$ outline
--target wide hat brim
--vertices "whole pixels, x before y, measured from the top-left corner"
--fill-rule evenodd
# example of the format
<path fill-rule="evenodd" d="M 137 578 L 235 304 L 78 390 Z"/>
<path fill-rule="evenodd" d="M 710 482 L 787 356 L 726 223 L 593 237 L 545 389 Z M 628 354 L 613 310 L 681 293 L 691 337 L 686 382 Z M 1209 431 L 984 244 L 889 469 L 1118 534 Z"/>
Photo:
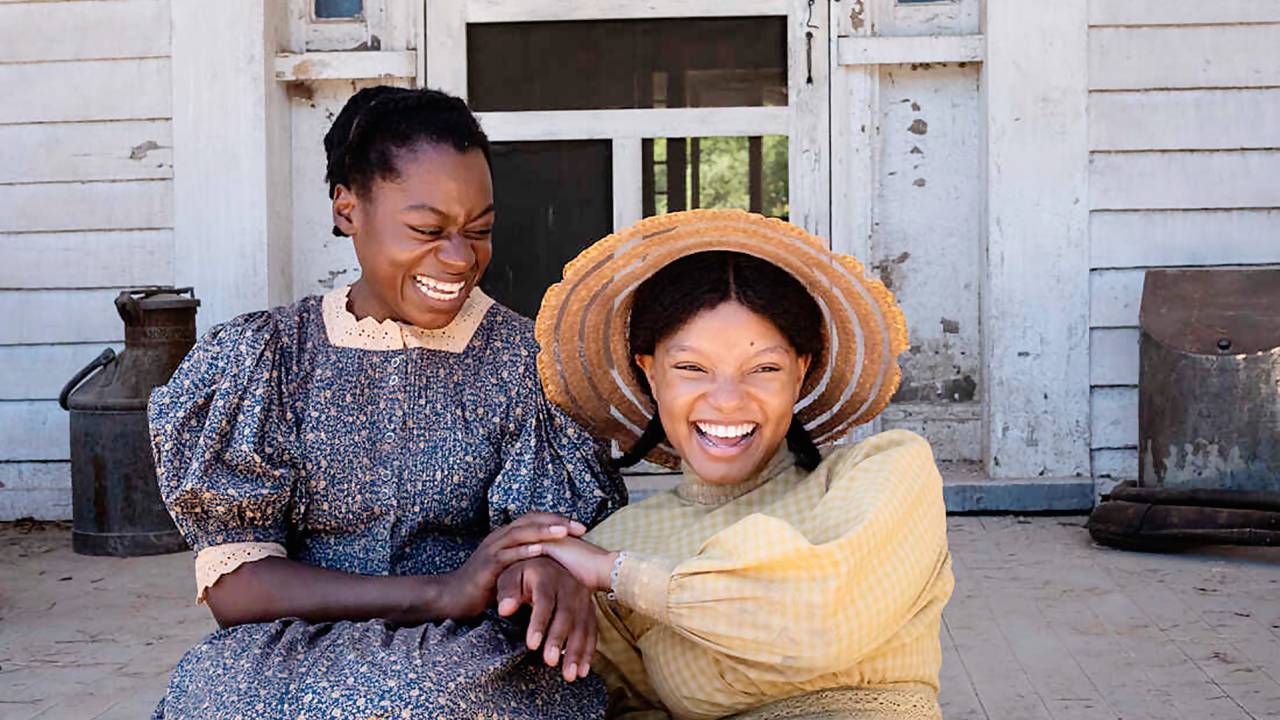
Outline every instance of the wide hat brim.
<path fill-rule="evenodd" d="M 904 318 L 891 292 L 879 280 L 866 277 L 863 266 L 853 257 L 831 252 L 822 240 L 787 222 L 737 210 L 693 210 L 648 218 L 595 243 L 566 265 L 562 281 L 552 286 L 545 295 L 536 322 L 539 372 L 547 397 L 596 436 L 616 440 L 624 450 L 633 446 L 654 413 L 653 404 L 633 375 L 628 344 L 628 328 L 632 298 L 637 286 L 667 264 L 684 256 L 707 251 L 734 251 L 762 258 L 793 275 L 810 292 L 824 313 L 824 357 L 814 358 L 795 411 L 817 445 L 827 444 L 880 414 L 896 391 L 902 375 L 896 358 L 908 345 Z M 659 447 L 647 458 L 673 468 L 679 461 L 669 447 Z"/>

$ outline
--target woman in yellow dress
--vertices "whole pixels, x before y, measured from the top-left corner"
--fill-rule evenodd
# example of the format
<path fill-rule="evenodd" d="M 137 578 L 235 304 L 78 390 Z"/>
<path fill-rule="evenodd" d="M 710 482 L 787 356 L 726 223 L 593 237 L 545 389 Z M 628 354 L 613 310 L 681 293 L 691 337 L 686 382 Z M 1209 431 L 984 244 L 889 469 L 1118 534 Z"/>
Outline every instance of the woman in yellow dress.
<path fill-rule="evenodd" d="M 619 511 L 586 536 L 543 543 L 540 548 L 597 591 L 600 640 L 592 663 L 610 687 L 610 716 L 698 718 L 939 718 L 940 614 L 953 589 L 941 480 L 926 440 L 899 429 L 818 451 L 882 411 L 899 384 L 898 355 L 908 346 L 902 314 L 888 290 L 850 257 L 838 255 L 794 225 L 738 211 L 701 210 L 651 218 L 591 246 L 566 267 L 563 281 L 549 290 L 538 318 L 539 370 L 549 398 L 595 433 L 628 448 L 623 465 L 646 459 L 682 469 L 680 485 Z"/>

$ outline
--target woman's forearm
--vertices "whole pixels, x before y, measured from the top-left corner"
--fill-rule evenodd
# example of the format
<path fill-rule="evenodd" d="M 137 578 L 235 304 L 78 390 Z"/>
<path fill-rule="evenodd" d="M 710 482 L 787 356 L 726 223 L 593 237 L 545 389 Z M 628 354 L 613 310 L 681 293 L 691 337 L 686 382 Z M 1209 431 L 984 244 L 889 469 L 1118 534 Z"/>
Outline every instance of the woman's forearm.
<path fill-rule="evenodd" d="M 295 617 L 311 622 L 382 619 L 405 625 L 437 621 L 469 614 L 451 600 L 450 576 L 364 576 L 316 567 L 284 558 L 271 557 L 245 564 L 218 579 L 208 590 L 207 602 L 217 621 L 223 627 Z"/>

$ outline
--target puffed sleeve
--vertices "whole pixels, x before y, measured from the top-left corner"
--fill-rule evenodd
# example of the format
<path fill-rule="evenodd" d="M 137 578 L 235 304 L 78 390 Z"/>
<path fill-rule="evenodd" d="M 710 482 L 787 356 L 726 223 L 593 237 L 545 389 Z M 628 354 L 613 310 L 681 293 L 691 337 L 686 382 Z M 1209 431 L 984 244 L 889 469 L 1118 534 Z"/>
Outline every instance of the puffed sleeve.
<path fill-rule="evenodd" d="M 149 405 L 149 418 L 157 476 L 162 497 L 179 530 L 197 553 L 212 547 L 240 547 L 250 544 L 284 547 L 287 522 L 293 500 L 294 466 L 294 437 L 283 400 L 284 368 L 282 345 L 273 317 L 267 313 L 252 313 L 214 328 L 196 345 L 168 383 L 153 390 Z"/>
<path fill-rule="evenodd" d="M 518 387 L 512 390 L 513 400 L 507 417 L 501 469 L 490 487 L 488 495 L 491 528 L 502 526 L 524 514 L 536 511 L 557 513 L 592 526 L 626 504 L 626 488 L 618 472 L 610 466 L 607 447 L 593 439 L 584 429 L 545 397 L 530 354 Z"/>
<path fill-rule="evenodd" d="M 900 630 L 927 605 L 936 608 L 949 596 L 951 586 L 941 479 L 926 441 L 909 432 L 890 431 L 831 456 L 804 481 L 817 505 L 811 511 L 799 507 L 749 515 L 709 538 L 694 557 L 680 561 L 628 554 L 621 563 L 615 588 L 618 601 L 671 630 L 649 634 L 643 647 L 645 668 L 654 687 L 677 717 L 720 717 L 760 702 L 751 690 L 753 683 L 802 681 L 855 665 Z M 699 689 L 712 684 L 740 690 L 709 695 Z"/>

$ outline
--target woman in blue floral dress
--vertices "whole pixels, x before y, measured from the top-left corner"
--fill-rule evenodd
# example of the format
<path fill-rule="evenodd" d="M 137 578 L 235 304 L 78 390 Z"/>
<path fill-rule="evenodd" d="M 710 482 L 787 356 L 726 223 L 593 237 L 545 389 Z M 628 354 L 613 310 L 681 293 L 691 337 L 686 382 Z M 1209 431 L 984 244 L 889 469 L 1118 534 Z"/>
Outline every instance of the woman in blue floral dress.
<path fill-rule="evenodd" d="M 325 138 L 335 233 L 352 237 L 363 274 L 354 285 L 276 309 L 241 316 L 212 330 L 151 400 L 150 415 L 159 486 L 176 523 L 196 552 L 197 591 L 223 627 L 186 654 L 176 668 L 154 718 L 584 718 L 604 716 L 604 687 L 589 670 L 596 632 L 589 592 L 552 560 L 537 556 L 539 542 L 581 533 L 625 502 L 625 489 L 595 442 L 541 394 L 532 325 L 476 288 L 492 253 L 493 200 L 487 140 L 463 102 L 440 93 L 381 87 L 363 90 L 350 100 Z"/>

